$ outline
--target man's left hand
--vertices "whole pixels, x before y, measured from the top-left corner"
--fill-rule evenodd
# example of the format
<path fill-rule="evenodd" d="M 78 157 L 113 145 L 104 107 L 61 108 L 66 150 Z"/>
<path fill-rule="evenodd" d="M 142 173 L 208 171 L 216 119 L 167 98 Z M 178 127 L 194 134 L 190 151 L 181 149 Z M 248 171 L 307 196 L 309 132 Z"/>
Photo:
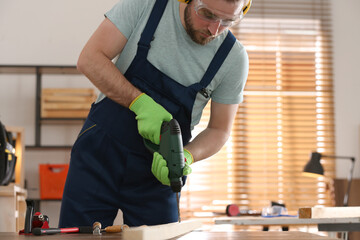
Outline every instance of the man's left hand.
<path fill-rule="evenodd" d="M 169 170 L 167 166 L 167 162 L 166 161 L 160 153 L 156 152 L 153 155 L 152 169 L 151 169 L 154 176 L 164 185 L 170 186 L 170 180 L 168 176 L 169 174 Z M 189 175 L 192 171 L 191 167 L 190 166 L 194 161 L 192 154 L 187 150 L 185 149 L 184 148 L 185 167 L 184 165 L 183 172 L 183 176 Z"/>

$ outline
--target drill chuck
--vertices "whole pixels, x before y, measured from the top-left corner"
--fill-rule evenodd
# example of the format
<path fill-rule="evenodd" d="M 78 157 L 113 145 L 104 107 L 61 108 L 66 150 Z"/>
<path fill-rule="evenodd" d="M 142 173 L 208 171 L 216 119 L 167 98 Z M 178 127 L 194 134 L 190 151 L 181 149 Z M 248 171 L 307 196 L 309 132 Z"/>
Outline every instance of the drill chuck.
<path fill-rule="evenodd" d="M 170 182 L 170 186 L 173 192 L 177 193 L 181 191 L 182 185 L 183 185 L 182 178 L 181 178 L 176 181 L 174 181 Z"/>

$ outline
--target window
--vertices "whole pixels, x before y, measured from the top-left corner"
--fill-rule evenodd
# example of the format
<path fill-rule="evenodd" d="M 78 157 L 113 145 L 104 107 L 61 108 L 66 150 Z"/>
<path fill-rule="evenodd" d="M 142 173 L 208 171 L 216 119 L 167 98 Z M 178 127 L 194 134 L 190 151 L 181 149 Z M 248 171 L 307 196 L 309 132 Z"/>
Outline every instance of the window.
<path fill-rule="evenodd" d="M 330 0 L 279 0 L 273 1 L 255 0 L 251 9 L 240 25 L 232 29 L 233 34 L 245 45 L 249 56 L 250 66 L 248 79 L 245 89 L 244 101 L 239 107 L 230 139 L 218 154 L 208 159 L 192 165 L 193 172 L 182 192 L 181 208 L 183 217 L 209 217 L 225 212 L 226 205 L 234 203 L 245 209 L 260 210 L 272 201 L 285 203 L 289 211 L 297 211 L 299 207 L 319 205 L 333 206 L 332 185 L 328 180 L 335 176 L 334 159 L 322 159 L 327 178 L 313 179 L 302 176 L 301 172 L 309 158 L 311 151 L 316 151 L 334 156 L 334 125 L 331 50 Z M 205 128 L 209 115 L 209 107 L 204 110 L 202 122 L 197 129 Z"/>

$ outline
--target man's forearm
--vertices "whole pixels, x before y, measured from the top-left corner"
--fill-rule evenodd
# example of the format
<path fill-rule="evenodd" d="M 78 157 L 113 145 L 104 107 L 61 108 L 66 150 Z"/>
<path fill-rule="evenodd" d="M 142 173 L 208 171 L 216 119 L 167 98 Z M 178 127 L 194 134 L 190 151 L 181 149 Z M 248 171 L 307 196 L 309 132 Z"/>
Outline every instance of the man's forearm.
<path fill-rule="evenodd" d="M 213 155 L 219 151 L 226 142 L 229 136 L 229 132 L 225 131 L 221 129 L 211 128 L 207 128 L 195 137 L 193 141 L 186 145 L 185 148 L 190 151 L 193 156 L 195 162 L 198 161 L 205 159 Z"/>
<path fill-rule="evenodd" d="M 132 85 L 116 67 L 105 55 L 100 52 L 83 51 L 79 58 L 77 66 L 79 71 L 83 73 L 98 89 L 108 97 L 114 101 L 126 107 L 129 107 L 130 103 L 142 92 Z"/>

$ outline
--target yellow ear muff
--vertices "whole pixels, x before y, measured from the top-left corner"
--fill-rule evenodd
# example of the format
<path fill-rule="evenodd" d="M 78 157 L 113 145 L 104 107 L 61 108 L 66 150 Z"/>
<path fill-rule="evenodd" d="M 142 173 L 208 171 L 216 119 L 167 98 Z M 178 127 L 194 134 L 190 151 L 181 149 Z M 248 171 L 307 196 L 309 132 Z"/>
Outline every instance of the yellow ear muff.
<path fill-rule="evenodd" d="M 251 6 L 252 2 L 252 0 L 249 0 L 249 1 L 245 7 L 243 9 L 243 16 L 248 12 Z"/>
<path fill-rule="evenodd" d="M 178 1 L 183 3 L 187 3 L 187 4 L 191 2 L 191 0 L 178 0 Z"/>

